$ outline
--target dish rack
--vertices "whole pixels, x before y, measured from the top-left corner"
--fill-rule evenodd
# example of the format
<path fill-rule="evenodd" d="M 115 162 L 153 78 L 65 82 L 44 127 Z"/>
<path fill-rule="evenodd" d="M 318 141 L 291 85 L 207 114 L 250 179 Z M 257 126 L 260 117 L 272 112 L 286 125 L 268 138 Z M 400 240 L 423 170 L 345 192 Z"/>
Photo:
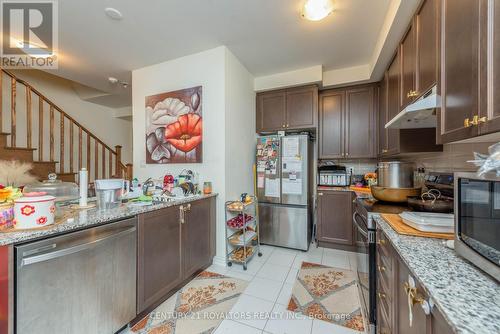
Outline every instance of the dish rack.
<path fill-rule="evenodd" d="M 260 250 L 259 227 L 257 201 L 256 197 L 250 196 L 251 201 L 245 203 L 238 201 L 227 201 L 225 204 L 225 216 L 226 262 L 229 267 L 234 263 L 238 263 L 243 265 L 243 269 L 247 271 L 247 263 L 257 254 L 260 258 L 262 255 Z"/>

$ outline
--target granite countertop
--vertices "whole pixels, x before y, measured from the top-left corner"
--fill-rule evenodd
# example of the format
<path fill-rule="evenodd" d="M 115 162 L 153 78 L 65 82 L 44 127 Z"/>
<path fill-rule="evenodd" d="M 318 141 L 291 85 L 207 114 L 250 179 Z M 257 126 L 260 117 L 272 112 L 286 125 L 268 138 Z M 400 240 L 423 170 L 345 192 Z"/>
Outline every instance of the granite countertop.
<path fill-rule="evenodd" d="M 73 218 L 73 221 L 68 221 L 55 225 L 50 228 L 29 231 L 15 232 L 0 232 L 0 246 L 25 242 L 31 240 L 45 238 L 52 235 L 69 232 L 70 231 L 103 224 L 126 218 L 134 217 L 139 214 L 195 201 L 211 197 L 217 196 L 217 193 L 207 195 L 199 195 L 182 198 L 167 202 L 143 206 L 137 206 L 129 203 L 123 204 L 118 208 L 101 211 L 95 208 L 83 210 L 75 210 L 75 215 L 65 215 L 65 218 Z"/>
<path fill-rule="evenodd" d="M 387 224 L 383 218 L 377 215 L 372 215 L 379 227 L 387 236 L 389 240 L 416 279 L 417 279 L 451 326 L 457 333 L 500 333 L 500 285 L 490 277 L 456 254 L 454 250 L 448 248 L 444 245 L 442 240 L 401 235 L 396 232 Z"/>

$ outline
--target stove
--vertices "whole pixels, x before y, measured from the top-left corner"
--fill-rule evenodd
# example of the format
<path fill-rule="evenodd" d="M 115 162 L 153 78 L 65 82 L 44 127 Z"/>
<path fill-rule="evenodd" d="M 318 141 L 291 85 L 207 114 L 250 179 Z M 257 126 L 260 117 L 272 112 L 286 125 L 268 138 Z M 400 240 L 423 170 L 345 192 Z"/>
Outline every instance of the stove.
<path fill-rule="evenodd" d="M 369 329 L 368 333 L 376 333 L 376 242 L 376 224 L 373 218 L 374 215 L 385 214 L 398 214 L 414 210 L 404 203 L 393 203 L 378 201 L 370 197 L 358 197 L 355 201 L 355 211 L 353 215 L 353 223 L 355 228 L 358 248 L 357 251 L 357 273 L 359 284 L 363 312 L 367 320 L 369 320 Z M 425 185 L 427 189 L 437 189 L 443 198 L 453 198 L 453 173 L 429 173 L 425 175 Z"/>

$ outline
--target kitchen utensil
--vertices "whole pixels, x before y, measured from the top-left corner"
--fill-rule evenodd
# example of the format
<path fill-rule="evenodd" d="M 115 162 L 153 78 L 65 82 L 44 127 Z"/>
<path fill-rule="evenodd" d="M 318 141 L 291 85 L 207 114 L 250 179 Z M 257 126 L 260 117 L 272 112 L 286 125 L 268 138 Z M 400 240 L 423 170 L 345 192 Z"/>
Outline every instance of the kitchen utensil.
<path fill-rule="evenodd" d="M 423 237 L 444 239 L 451 240 L 454 238 L 454 235 L 449 233 L 444 233 L 426 232 L 420 231 L 404 223 L 400 216 L 397 214 L 382 214 L 381 216 L 384 220 L 386 222 L 399 234 L 403 235 L 407 235 L 419 237 Z"/>
<path fill-rule="evenodd" d="M 453 212 L 453 200 L 448 198 L 442 198 L 440 191 L 436 189 L 432 189 L 427 192 L 422 194 L 420 197 L 416 196 L 408 197 L 408 206 L 417 211 L 421 211 L 441 213 L 448 213 Z"/>
<path fill-rule="evenodd" d="M 421 188 L 393 188 L 377 186 L 371 186 L 371 192 L 373 197 L 381 201 L 393 202 L 400 203 L 407 202 L 407 198 L 413 196 L 419 196 L 421 193 Z"/>
<path fill-rule="evenodd" d="M 212 182 L 204 182 L 203 189 L 203 193 L 207 195 L 212 193 Z"/>
<path fill-rule="evenodd" d="M 379 162 L 377 169 L 377 181 L 379 187 L 392 188 L 414 188 L 414 184 L 413 175 L 415 167 L 415 163 L 407 162 L 394 161 L 390 162 Z"/>
<path fill-rule="evenodd" d="M 25 186 L 23 190 L 23 194 L 35 192 L 43 192 L 47 194 L 55 197 L 56 203 L 69 202 L 67 201 L 78 200 L 80 197 L 78 184 L 71 182 L 64 182 L 60 180 L 57 180 L 57 176 L 54 172 L 48 175 L 48 180 L 31 184 Z"/>
<path fill-rule="evenodd" d="M 27 229 L 38 228 L 38 227 L 51 225 L 54 223 L 55 211 L 55 197 L 50 195 L 40 195 L 36 193 L 31 194 L 27 192 L 24 196 L 14 201 L 14 214 L 15 218 L 14 229 Z"/>
<path fill-rule="evenodd" d="M 454 233 L 454 215 L 452 214 L 437 213 L 421 212 L 404 212 L 399 215 L 404 223 L 420 231 L 425 232 L 448 233 Z"/>
<path fill-rule="evenodd" d="M 80 195 L 79 202 L 79 206 L 84 207 L 88 206 L 87 205 L 88 193 L 88 172 L 86 168 L 82 168 L 79 172 L 79 186 L 80 184 L 79 191 L 79 197 Z"/>
<path fill-rule="evenodd" d="M 96 180 L 95 183 L 96 190 L 97 204 L 100 209 L 109 209 L 117 207 L 121 202 L 124 195 L 128 194 L 129 184 L 129 180 L 117 179 L 105 179 L 101 180 Z"/>

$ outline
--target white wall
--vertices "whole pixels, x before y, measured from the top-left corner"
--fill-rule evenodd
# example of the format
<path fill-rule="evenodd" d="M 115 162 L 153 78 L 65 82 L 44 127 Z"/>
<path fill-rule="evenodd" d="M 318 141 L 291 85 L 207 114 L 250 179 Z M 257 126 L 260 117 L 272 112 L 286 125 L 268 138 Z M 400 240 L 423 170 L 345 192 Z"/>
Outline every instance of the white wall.
<path fill-rule="evenodd" d="M 253 91 L 253 77 L 224 46 L 210 50 L 136 70 L 132 72 L 134 144 L 134 176 L 142 181 L 149 177 L 161 178 L 167 173 L 178 175 L 185 167 L 199 173 L 201 183 L 211 181 L 213 185 L 213 191 L 219 193 L 217 200 L 217 250 L 216 261 L 223 263 L 225 250 L 224 217 L 224 202 L 229 199 L 233 199 L 242 192 L 252 192 L 252 171 L 255 137 L 255 95 Z M 202 85 L 203 140 L 203 162 L 199 164 L 146 164 L 145 133 L 145 96 Z"/>
<path fill-rule="evenodd" d="M 70 81 L 39 70 L 17 70 L 12 73 L 30 84 L 94 134 L 113 149 L 115 145 L 123 145 L 123 163 L 132 162 L 132 122 L 113 117 L 115 109 L 99 105 L 82 100 L 74 90 Z M 25 91 L 19 87 L 17 94 L 16 104 L 17 116 L 17 146 L 26 146 L 26 122 Z M 38 128 L 38 99 L 33 97 L 33 145 L 37 148 Z M 3 83 L 3 110 L 10 110 L 10 83 L 4 74 Z M 9 113 L 5 113 L 3 130 L 8 132 L 10 125 Z M 44 142 L 44 156 L 48 156 L 48 133 Z M 59 148 L 55 147 L 56 157 L 59 156 Z M 48 110 L 45 110 L 45 116 L 48 117 Z M 46 125 L 49 119 L 44 119 Z"/>

